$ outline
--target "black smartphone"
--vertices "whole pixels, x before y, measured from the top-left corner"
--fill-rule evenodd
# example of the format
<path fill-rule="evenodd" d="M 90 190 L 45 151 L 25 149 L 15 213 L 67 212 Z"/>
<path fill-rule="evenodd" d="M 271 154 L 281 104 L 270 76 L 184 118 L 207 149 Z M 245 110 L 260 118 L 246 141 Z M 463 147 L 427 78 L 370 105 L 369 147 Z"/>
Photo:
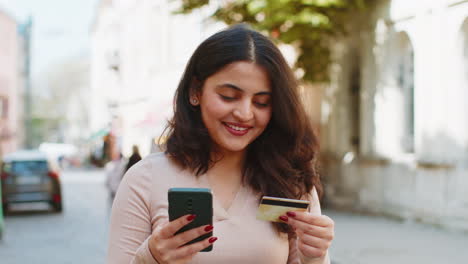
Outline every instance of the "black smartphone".
<path fill-rule="evenodd" d="M 172 188 L 168 190 L 169 216 L 169 220 L 172 221 L 188 214 L 193 214 L 197 216 L 193 221 L 175 233 L 178 234 L 193 228 L 206 225 L 212 225 L 213 214 L 212 197 L 211 190 L 206 188 Z M 212 231 L 195 239 L 186 244 L 191 244 L 212 236 Z M 208 252 L 212 250 L 213 246 L 211 245 L 200 252 Z"/>

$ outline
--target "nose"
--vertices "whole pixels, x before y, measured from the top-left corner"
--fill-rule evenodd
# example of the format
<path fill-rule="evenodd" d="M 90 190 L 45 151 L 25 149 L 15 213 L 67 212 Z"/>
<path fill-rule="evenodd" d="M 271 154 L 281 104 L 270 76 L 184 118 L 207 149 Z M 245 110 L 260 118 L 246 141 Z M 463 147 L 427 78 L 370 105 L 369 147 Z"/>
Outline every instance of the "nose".
<path fill-rule="evenodd" d="M 250 121 L 254 116 L 252 109 L 252 106 L 250 102 L 242 102 L 238 104 L 238 106 L 234 109 L 233 113 L 234 117 L 243 122 Z"/>

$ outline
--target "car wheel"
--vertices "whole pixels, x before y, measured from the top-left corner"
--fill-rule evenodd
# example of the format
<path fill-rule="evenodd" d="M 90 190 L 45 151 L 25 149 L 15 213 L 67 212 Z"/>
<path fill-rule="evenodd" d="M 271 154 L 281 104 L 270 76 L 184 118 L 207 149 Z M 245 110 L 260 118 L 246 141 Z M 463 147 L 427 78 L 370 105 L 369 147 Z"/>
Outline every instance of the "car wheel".
<path fill-rule="evenodd" d="M 62 212 L 63 210 L 62 203 L 60 202 L 54 203 L 56 202 L 53 202 L 51 203 L 53 208 L 55 212 Z"/>
<path fill-rule="evenodd" d="M 9 207 L 10 207 L 7 203 L 3 203 L 2 206 L 3 213 L 4 215 L 8 214 Z"/>

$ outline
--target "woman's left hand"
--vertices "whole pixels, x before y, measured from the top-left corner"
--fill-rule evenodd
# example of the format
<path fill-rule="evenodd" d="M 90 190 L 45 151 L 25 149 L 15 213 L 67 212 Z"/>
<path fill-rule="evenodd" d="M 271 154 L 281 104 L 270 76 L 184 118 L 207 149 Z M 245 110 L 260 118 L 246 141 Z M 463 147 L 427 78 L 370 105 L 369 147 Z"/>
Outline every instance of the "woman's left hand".
<path fill-rule="evenodd" d="M 326 215 L 314 215 L 308 212 L 288 212 L 287 214 L 280 217 L 282 221 L 289 224 L 296 232 L 298 239 L 298 248 L 304 257 L 311 258 L 317 258 L 325 256 L 329 248 L 334 237 L 334 221 Z"/>

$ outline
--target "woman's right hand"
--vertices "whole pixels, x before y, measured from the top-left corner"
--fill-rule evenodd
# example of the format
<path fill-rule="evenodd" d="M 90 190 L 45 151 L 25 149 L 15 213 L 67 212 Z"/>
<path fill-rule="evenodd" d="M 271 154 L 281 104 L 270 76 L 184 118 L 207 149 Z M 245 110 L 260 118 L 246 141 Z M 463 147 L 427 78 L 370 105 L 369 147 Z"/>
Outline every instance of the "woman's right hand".
<path fill-rule="evenodd" d="M 175 235 L 177 231 L 194 220 L 195 215 L 185 215 L 173 221 L 164 224 L 154 230 L 149 241 L 149 249 L 155 260 L 160 264 L 182 264 L 187 263 L 200 251 L 214 243 L 218 239 L 215 237 L 211 237 L 189 245 L 184 245 L 187 243 L 200 236 L 212 231 L 213 227 L 210 225 L 203 226 L 191 229 L 182 233 Z"/>

